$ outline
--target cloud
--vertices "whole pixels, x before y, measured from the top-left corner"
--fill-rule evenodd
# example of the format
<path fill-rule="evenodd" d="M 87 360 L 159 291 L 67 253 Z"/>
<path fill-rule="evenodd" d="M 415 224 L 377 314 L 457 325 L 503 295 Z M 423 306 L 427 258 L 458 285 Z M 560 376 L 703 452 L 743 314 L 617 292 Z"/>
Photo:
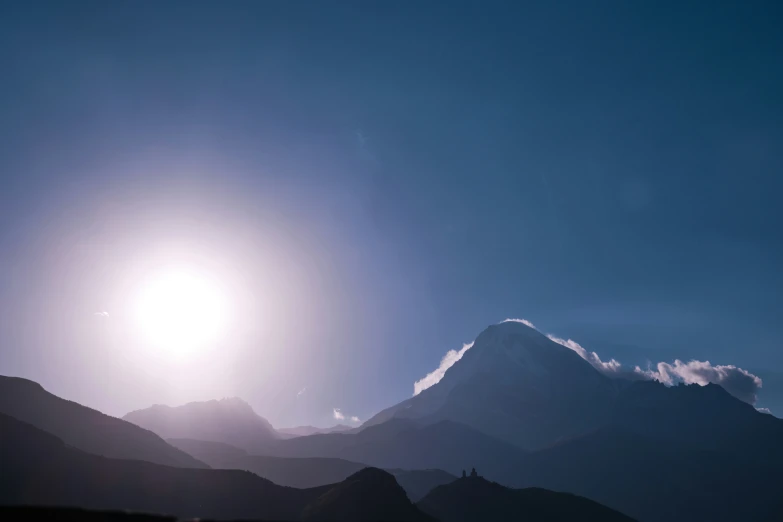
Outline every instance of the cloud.
<path fill-rule="evenodd" d="M 361 422 L 359 417 L 354 415 L 355 416 L 348 416 L 342 412 L 341 408 L 333 408 L 333 418 L 340 421 L 344 421 L 347 419 L 349 422 L 357 424 Z"/>
<path fill-rule="evenodd" d="M 105 311 L 101 311 L 99 312 L 94 312 L 94 314 L 92 315 L 99 317 L 107 318 L 109 317 L 109 313 Z"/>
<path fill-rule="evenodd" d="M 654 369 L 643 370 L 637 366 L 635 372 L 648 378 L 670 385 L 682 383 L 689 384 L 698 384 L 703 386 L 709 383 L 718 384 L 735 397 L 750 404 L 754 404 L 757 399 L 757 392 L 762 386 L 762 379 L 746 370 L 737 367 L 733 365 L 713 365 L 708 361 L 702 361 L 692 360 L 686 363 L 678 359 L 673 363 L 659 362 Z"/>
<path fill-rule="evenodd" d="M 612 376 L 618 376 L 623 373 L 634 373 L 626 370 L 622 367 L 621 363 L 614 359 L 607 361 L 603 361 L 596 352 L 589 352 L 578 343 L 570 339 L 566 340 L 557 337 L 547 333 L 548 338 L 553 341 L 574 351 L 598 370 L 603 373 Z"/>
<path fill-rule="evenodd" d="M 444 376 L 447 370 L 463 357 L 465 352 L 472 347 L 474 343 L 463 344 L 463 348 L 458 351 L 452 349 L 447 352 L 442 359 L 438 368 L 431 372 L 421 379 L 414 383 L 414 396 L 419 394 L 424 390 L 438 383 Z"/>
<path fill-rule="evenodd" d="M 698 384 L 703 386 L 709 383 L 718 384 L 735 397 L 750 404 L 755 404 L 758 390 L 762 387 L 762 380 L 758 377 L 745 370 L 732 365 L 713 365 L 708 361 L 699 361 L 695 360 L 685 363 L 680 360 L 676 360 L 672 363 L 660 362 L 653 368 L 644 370 L 637 366 L 632 369 L 624 366 L 618 361 L 614 359 L 603 361 L 596 352 L 590 352 L 572 339 L 567 340 L 548 334 L 549 339 L 574 351 L 600 372 L 611 377 L 635 380 L 655 380 L 670 386 L 682 383 L 687 384 Z"/>
<path fill-rule="evenodd" d="M 771 415 L 772 413 L 769 408 L 761 407 L 763 408 L 756 408 L 757 410 L 758 411 L 762 413 L 769 414 Z"/>
<path fill-rule="evenodd" d="M 296 393 L 297 397 L 299 397 L 304 394 L 307 390 L 307 387 L 304 387 Z"/>
<path fill-rule="evenodd" d="M 537 329 L 533 323 L 528 320 L 521 318 L 508 318 L 504 320 L 503 319 L 502 323 L 511 322 L 516 322 L 524 324 L 529 327 L 535 329 Z"/>

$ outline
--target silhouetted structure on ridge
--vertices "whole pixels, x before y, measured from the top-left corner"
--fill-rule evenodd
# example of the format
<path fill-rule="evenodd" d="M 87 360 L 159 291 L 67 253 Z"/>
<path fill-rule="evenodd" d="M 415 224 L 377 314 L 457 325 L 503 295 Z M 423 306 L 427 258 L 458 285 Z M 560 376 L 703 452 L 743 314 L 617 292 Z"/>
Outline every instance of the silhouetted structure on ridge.
<path fill-rule="evenodd" d="M 479 478 L 479 476 L 477 473 L 475 468 L 472 468 L 472 470 L 470 476 L 472 478 Z"/>

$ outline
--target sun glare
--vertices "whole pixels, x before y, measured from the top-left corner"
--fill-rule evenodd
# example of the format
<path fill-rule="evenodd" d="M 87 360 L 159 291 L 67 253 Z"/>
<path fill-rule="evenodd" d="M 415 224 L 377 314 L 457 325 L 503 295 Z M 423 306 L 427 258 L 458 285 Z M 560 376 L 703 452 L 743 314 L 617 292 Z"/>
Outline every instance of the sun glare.
<path fill-rule="evenodd" d="M 182 270 L 163 273 L 149 280 L 141 289 L 136 304 L 136 313 L 139 327 L 145 340 L 164 355 L 182 356 L 212 347 L 224 332 L 226 319 L 226 304 L 219 286 L 207 276 Z"/>

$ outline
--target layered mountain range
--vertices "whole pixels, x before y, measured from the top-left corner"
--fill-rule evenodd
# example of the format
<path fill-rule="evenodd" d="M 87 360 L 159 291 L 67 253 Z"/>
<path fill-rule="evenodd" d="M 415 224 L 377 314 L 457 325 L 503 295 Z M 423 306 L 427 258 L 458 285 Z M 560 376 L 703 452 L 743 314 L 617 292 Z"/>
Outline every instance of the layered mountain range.
<path fill-rule="evenodd" d="M 4 466 L 27 478 L 26 486 L 7 485 L 5 503 L 56 503 L 102 509 L 157 510 L 182 516 L 334 520 L 373 519 L 367 501 L 376 489 L 383 492 L 373 505 L 384 505 L 385 498 L 397 499 L 385 509 L 406 520 L 473 520 L 527 514 L 529 520 L 621 520 L 626 516 L 646 522 L 769 520 L 783 512 L 779 491 L 783 488 L 783 421 L 740 401 L 718 385 L 665 386 L 659 382 L 606 376 L 573 351 L 520 322 L 508 322 L 488 327 L 439 382 L 415 396 L 378 413 L 358 429 L 277 431 L 241 399 L 233 398 L 171 407 L 159 405 L 116 419 L 54 396 L 28 380 L 0 378 L 0 412 L 10 416 L 1 423 L 5 441 L 22 446 L 24 438 L 40 441 L 33 452 L 4 452 Z M 66 483 L 67 468 L 84 477 L 111 477 L 118 491 L 106 490 L 95 480 L 77 488 Z M 473 466 L 488 480 L 454 479 Z M 64 463 L 44 479 L 47 460 Z M 224 510 L 214 493 L 221 491 L 232 507 Z M 146 498 L 143 494 L 152 483 L 163 493 Z M 102 501 L 79 497 L 81 490 L 95 492 Z M 38 482 L 49 485 L 45 494 L 35 489 Z M 204 499 L 190 504 L 191 496 Z"/>

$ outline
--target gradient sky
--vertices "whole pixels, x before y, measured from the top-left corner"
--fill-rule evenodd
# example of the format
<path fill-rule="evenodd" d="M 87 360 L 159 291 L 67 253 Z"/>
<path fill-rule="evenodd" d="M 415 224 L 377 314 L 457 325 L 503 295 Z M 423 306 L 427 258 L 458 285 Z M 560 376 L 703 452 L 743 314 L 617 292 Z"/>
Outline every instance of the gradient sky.
<path fill-rule="evenodd" d="M 3 2 L 0 6 L 0 373 L 30 377 L 57 394 L 117 415 L 151 405 L 240 395 L 276 425 L 333 424 L 333 407 L 362 419 L 412 394 L 414 382 L 436 367 L 444 353 L 474 339 L 485 326 L 509 317 L 526 317 L 542 329 L 629 364 L 694 358 L 745 367 L 766 379 L 758 405 L 783 405 L 783 40 L 780 2 L 591 2 L 135 2 Z M 233 326 L 219 346 L 201 358 L 174 363 L 139 349 L 127 316 L 128 298 L 144 273 L 161 264 L 199 266 L 231 289 Z"/>

